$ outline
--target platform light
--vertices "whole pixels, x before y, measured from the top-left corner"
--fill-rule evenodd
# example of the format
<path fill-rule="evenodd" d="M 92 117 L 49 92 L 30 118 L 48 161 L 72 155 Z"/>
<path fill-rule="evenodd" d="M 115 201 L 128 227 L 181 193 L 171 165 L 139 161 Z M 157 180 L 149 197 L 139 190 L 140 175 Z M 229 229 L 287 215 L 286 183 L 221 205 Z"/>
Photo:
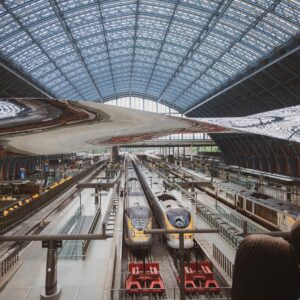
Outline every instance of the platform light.
<path fill-rule="evenodd" d="M 3 213 L 4 216 L 6 216 L 10 213 L 9 212 L 8 210 L 4 210 Z"/>
<path fill-rule="evenodd" d="M 25 202 L 28 203 L 30 202 L 30 199 L 26 199 Z"/>
<path fill-rule="evenodd" d="M 19 201 L 18 204 L 20 206 L 24 205 L 23 204 L 22 201 Z"/>
<path fill-rule="evenodd" d="M 55 188 L 58 184 L 56 181 L 55 183 L 50 186 L 50 190 L 51 189 Z"/>

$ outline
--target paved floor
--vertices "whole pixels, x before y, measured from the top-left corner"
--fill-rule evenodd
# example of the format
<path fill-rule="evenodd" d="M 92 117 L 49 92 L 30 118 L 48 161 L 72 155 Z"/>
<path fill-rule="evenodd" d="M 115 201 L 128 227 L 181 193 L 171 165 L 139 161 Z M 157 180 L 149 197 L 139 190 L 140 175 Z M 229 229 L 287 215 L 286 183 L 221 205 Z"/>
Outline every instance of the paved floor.
<path fill-rule="evenodd" d="M 58 281 L 62 288 L 61 300 L 90 300 L 103 299 L 103 292 L 105 287 L 106 277 L 108 270 L 108 259 L 110 252 L 112 240 L 92 241 L 86 260 L 67 260 L 59 259 L 58 264 Z M 29 245 L 20 256 L 20 260 L 22 264 L 10 281 L 0 293 L 0 300 L 36 300 L 40 299 L 40 294 L 45 284 L 46 249 L 41 248 L 41 242 L 34 242 Z M 59 214 L 56 218 L 41 234 L 50 234 L 58 233 L 70 217 L 71 218 L 79 207 L 79 196 L 77 196 L 68 207 Z M 84 212 L 88 214 L 93 214 L 96 209 L 94 202 L 94 197 L 90 194 L 94 191 L 90 189 L 85 189 L 82 193 L 82 203 L 84 206 Z M 103 216 L 106 210 L 111 190 L 107 195 L 102 197 Z"/>

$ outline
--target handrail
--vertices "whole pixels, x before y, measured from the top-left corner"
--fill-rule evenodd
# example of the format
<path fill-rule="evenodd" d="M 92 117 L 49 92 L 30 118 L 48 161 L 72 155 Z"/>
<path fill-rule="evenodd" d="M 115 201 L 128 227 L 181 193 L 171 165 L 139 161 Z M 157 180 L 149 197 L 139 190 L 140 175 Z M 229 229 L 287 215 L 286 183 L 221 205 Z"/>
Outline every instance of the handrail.
<path fill-rule="evenodd" d="M 94 233 L 96 227 L 98 223 L 101 213 L 101 208 L 100 206 L 97 210 L 97 211 L 89 228 L 88 233 L 90 234 Z M 88 248 L 90 244 L 90 240 L 84 240 L 83 243 L 83 255 L 85 259 L 86 254 L 88 250 Z"/>
<path fill-rule="evenodd" d="M 18 262 L 19 258 L 19 249 L 16 249 L 11 253 L 2 261 L 1 262 L 0 267 L 1 273 L 1 277 L 2 277 Z"/>
<path fill-rule="evenodd" d="M 102 223 L 102 233 L 104 234 L 106 230 L 106 225 L 108 222 L 110 216 L 111 210 L 114 200 L 116 192 L 119 192 L 119 186 L 120 184 L 119 179 L 121 172 L 119 171 L 116 177 L 116 183 L 114 187 L 110 198 L 109 201 L 106 212 L 103 218 Z"/>
<path fill-rule="evenodd" d="M 36 212 L 39 208 L 40 209 L 46 205 L 52 200 L 57 198 L 64 193 L 76 182 L 77 182 L 99 168 L 103 167 L 106 163 L 106 161 L 101 161 L 94 165 L 90 168 L 78 174 L 70 179 L 71 180 L 66 181 L 57 187 L 42 195 L 37 199 L 35 199 L 30 202 L 19 207 L 6 216 L 0 215 L 0 230 L 1 234 L 7 232 L 11 227 L 16 225 L 20 223 Z M 2 210 L 0 210 L 1 215 Z"/>

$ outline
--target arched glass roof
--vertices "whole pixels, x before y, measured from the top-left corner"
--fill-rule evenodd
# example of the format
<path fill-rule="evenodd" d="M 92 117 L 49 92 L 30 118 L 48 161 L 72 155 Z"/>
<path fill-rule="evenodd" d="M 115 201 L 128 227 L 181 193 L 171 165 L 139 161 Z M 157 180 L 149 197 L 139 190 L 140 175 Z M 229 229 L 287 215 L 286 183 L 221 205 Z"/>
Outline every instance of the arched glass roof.
<path fill-rule="evenodd" d="M 267 57 L 278 47 L 287 46 L 300 32 L 300 0 L 139 0 L 3 0 L 0 5 L 0 56 L 21 70 L 47 91 L 59 98 L 95 100 L 104 102 L 117 97 L 132 95 L 143 97 L 161 102 L 182 112 L 205 99 L 215 91 Z"/>
<path fill-rule="evenodd" d="M 164 114 L 181 117 L 183 115 L 178 112 L 178 111 L 171 108 L 170 107 L 156 101 L 152 100 L 150 100 L 138 97 L 123 97 L 116 99 L 107 101 L 106 104 L 122 107 L 135 109 L 145 111 Z"/>

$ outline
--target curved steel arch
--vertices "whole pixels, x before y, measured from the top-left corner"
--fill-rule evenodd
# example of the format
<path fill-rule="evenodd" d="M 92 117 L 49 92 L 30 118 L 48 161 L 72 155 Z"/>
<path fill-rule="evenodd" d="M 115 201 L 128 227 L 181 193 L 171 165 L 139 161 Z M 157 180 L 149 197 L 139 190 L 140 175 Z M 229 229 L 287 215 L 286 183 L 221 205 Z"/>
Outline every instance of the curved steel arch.
<path fill-rule="evenodd" d="M 0 5 L 0 57 L 19 67 L 23 73 L 56 97 L 105 101 L 115 98 L 119 95 L 138 95 L 164 103 L 183 112 L 205 101 L 214 93 L 233 80 L 243 75 L 245 71 L 260 64 L 261 60 L 270 58 L 275 49 L 279 47 L 286 47 L 300 33 L 300 5 L 287 0 L 221 0 L 215 1 L 203 0 L 199 1 L 175 0 L 118 0 L 64 1 L 52 0 L 50 1 L 26 1 L 19 3 L 12 1 L 2 1 Z"/>

